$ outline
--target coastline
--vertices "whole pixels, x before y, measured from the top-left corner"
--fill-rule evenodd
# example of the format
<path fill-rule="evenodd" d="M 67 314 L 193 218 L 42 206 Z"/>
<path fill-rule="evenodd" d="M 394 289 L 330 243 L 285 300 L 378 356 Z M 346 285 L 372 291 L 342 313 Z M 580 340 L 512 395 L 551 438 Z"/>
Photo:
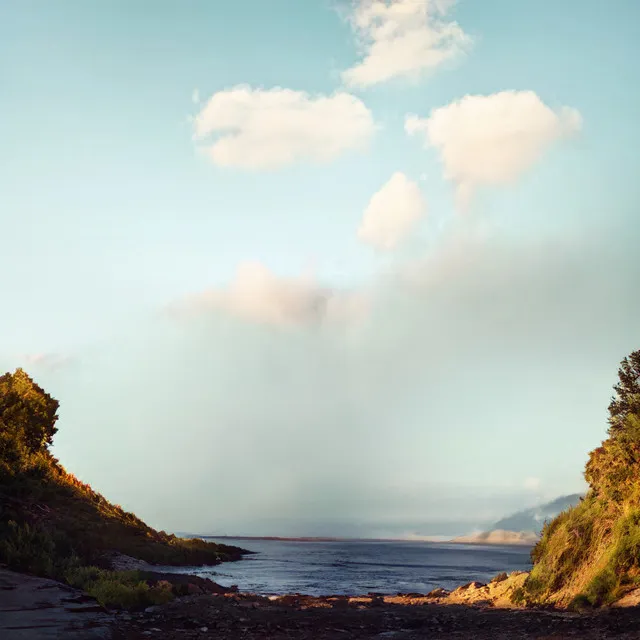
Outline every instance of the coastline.
<path fill-rule="evenodd" d="M 226 540 L 249 541 L 303 542 L 335 543 L 364 543 L 368 542 L 411 543 L 456 544 L 498 546 L 534 546 L 539 537 L 517 540 L 498 540 L 494 538 L 483 539 L 473 536 L 461 536 L 454 538 L 443 538 L 439 536 L 429 537 L 383 538 L 348 537 L 291 537 L 269 536 L 231 536 L 196 535 L 188 537 L 198 538 L 208 541 Z"/>
<path fill-rule="evenodd" d="M 263 596 L 239 591 L 190 574 L 146 572 L 146 578 L 152 582 L 168 581 L 183 586 L 186 594 L 166 604 L 148 607 L 142 611 L 121 611 L 107 610 L 78 590 L 53 581 L 0 569 L 0 584 L 12 597 L 9 613 L 4 611 L 0 631 L 4 640 L 19 640 L 26 628 L 34 640 L 56 637 L 85 639 L 106 638 L 113 640 L 192 640 L 210 638 L 218 640 L 332 640 L 338 638 L 417 640 L 425 638 L 472 638 L 476 640 L 493 640 L 579 637 L 585 640 L 625 639 L 637 637 L 640 613 L 636 607 L 609 609 L 589 614 L 526 608 L 511 604 L 509 596 L 527 577 L 527 572 L 515 572 L 505 577 L 500 576 L 486 584 L 472 582 L 450 591 L 435 589 L 426 595 L 416 593 L 309 596 L 298 594 Z M 58 636 L 48 635 L 54 627 L 61 632 Z"/>

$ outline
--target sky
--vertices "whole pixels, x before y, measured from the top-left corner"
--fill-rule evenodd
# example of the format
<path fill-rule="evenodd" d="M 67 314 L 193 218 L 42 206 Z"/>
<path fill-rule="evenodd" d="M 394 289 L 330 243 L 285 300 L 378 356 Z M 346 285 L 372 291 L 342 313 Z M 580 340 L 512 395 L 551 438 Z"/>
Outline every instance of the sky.
<path fill-rule="evenodd" d="M 0 370 L 23 367 L 62 403 L 54 453 L 67 468 L 111 499 L 162 529 L 232 535 L 451 535 L 481 528 L 511 512 L 585 488 L 582 471 L 589 451 L 606 437 L 606 410 L 620 359 L 639 346 L 640 184 L 638 180 L 640 5 L 633 0 L 483 0 L 256 0 L 171 2 L 6 0 L 0 11 Z"/>

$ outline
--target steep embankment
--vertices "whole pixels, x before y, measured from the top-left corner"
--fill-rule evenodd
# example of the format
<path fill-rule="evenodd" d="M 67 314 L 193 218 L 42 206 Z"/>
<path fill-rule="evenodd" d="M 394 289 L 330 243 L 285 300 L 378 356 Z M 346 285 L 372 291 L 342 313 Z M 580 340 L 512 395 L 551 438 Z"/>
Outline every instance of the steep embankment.
<path fill-rule="evenodd" d="M 49 450 L 56 428 L 58 403 L 33 382 L 25 372 L 20 370 L 0 377 L 0 562 L 15 570 L 71 581 L 78 580 L 78 571 L 88 565 L 105 565 L 107 555 L 112 551 L 157 564 L 178 565 L 216 564 L 221 561 L 239 559 L 244 551 L 236 547 L 177 537 L 151 528 L 134 515 L 111 503 L 65 470 L 51 454 Z M 137 576 L 128 575 L 127 579 L 132 582 Z"/>
<path fill-rule="evenodd" d="M 615 395 L 609 407 L 609 437 L 591 453 L 584 473 L 590 489 L 578 505 L 562 513 L 544 527 L 541 539 L 532 552 L 533 568 L 523 587 L 515 593 L 515 601 L 531 604 L 554 604 L 573 607 L 598 606 L 613 603 L 640 586 L 640 351 L 635 351 L 621 363 L 618 382 L 614 387 Z"/>

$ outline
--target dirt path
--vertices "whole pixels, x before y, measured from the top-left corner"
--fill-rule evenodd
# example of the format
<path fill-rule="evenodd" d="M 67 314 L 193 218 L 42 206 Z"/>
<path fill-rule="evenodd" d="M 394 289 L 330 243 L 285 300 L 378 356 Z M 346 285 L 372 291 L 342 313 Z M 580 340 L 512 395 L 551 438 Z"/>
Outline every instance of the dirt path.
<path fill-rule="evenodd" d="M 5 640 L 48 640 L 62 638 L 70 640 L 89 640 L 110 638 L 115 620 L 115 616 L 106 612 L 91 599 L 80 592 L 60 583 L 0 569 L 0 639 Z"/>

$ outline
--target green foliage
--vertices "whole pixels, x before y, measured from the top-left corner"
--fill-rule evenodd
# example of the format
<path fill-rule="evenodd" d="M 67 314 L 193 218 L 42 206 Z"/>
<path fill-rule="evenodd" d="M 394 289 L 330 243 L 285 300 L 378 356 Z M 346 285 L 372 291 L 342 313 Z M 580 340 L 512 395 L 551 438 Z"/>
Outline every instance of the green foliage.
<path fill-rule="evenodd" d="M 617 574 L 612 567 L 608 566 L 594 577 L 588 585 L 583 595 L 585 595 L 590 604 L 595 607 L 610 603 L 614 599 L 619 583 Z"/>
<path fill-rule="evenodd" d="M 166 601 L 167 587 L 150 586 L 142 579 L 113 572 L 94 575 L 91 569 L 80 569 L 84 565 L 105 563 L 104 554 L 115 551 L 159 565 L 211 565 L 241 557 L 242 550 L 235 547 L 182 538 L 152 529 L 133 514 L 109 502 L 101 495 L 66 471 L 48 451 L 54 434 L 58 404 L 19 369 L 15 373 L 0 376 L 0 562 L 14 569 L 57 579 L 72 576 L 75 581 L 83 580 L 91 584 L 89 591 L 105 605 L 134 607 L 141 603 L 153 603 Z"/>
<path fill-rule="evenodd" d="M 168 602 L 174 598 L 171 585 L 165 582 L 150 586 L 139 571 L 106 571 L 93 566 L 83 566 L 70 571 L 66 575 L 67 582 L 72 586 L 83 590 L 93 597 L 101 604 L 106 607 L 133 610 Z"/>
<path fill-rule="evenodd" d="M 625 419 L 632 414 L 640 415 L 640 350 L 636 350 L 622 360 L 618 373 L 618 381 L 614 387 L 615 394 L 609 405 L 609 435 L 614 436 L 619 432 L 625 430 Z"/>
<path fill-rule="evenodd" d="M 61 532 L 50 532 L 37 525 L 19 524 L 12 519 L 5 523 L 0 523 L 0 557 L 4 563 L 14 569 L 51 578 L 61 578 L 65 572 L 79 563 L 79 559 L 74 553 L 68 541 Z"/>
<path fill-rule="evenodd" d="M 533 568 L 521 591 L 513 596 L 524 604 L 539 604 L 570 600 L 571 608 L 597 607 L 611 603 L 634 583 L 640 570 L 640 351 L 635 351 L 622 361 L 618 374 L 618 383 L 614 386 L 615 394 L 609 407 L 609 437 L 590 454 L 585 470 L 585 477 L 590 486 L 589 494 L 579 505 L 564 512 L 544 527 L 541 538 L 532 551 Z"/>
<path fill-rule="evenodd" d="M 8 373 L 0 377 L 0 430 L 3 434 L 2 445 L 7 451 L 0 452 L 0 456 L 20 452 L 34 453 L 43 450 L 50 445 L 57 430 L 55 424 L 57 417 L 58 402 L 46 393 L 21 369 L 17 369 L 13 374 Z"/>
<path fill-rule="evenodd" d="M 498 583 L 507 580 L 508 576 L 506 572 L 502 572 L 493 577 L 490 582 L 493 583 Z"/>

